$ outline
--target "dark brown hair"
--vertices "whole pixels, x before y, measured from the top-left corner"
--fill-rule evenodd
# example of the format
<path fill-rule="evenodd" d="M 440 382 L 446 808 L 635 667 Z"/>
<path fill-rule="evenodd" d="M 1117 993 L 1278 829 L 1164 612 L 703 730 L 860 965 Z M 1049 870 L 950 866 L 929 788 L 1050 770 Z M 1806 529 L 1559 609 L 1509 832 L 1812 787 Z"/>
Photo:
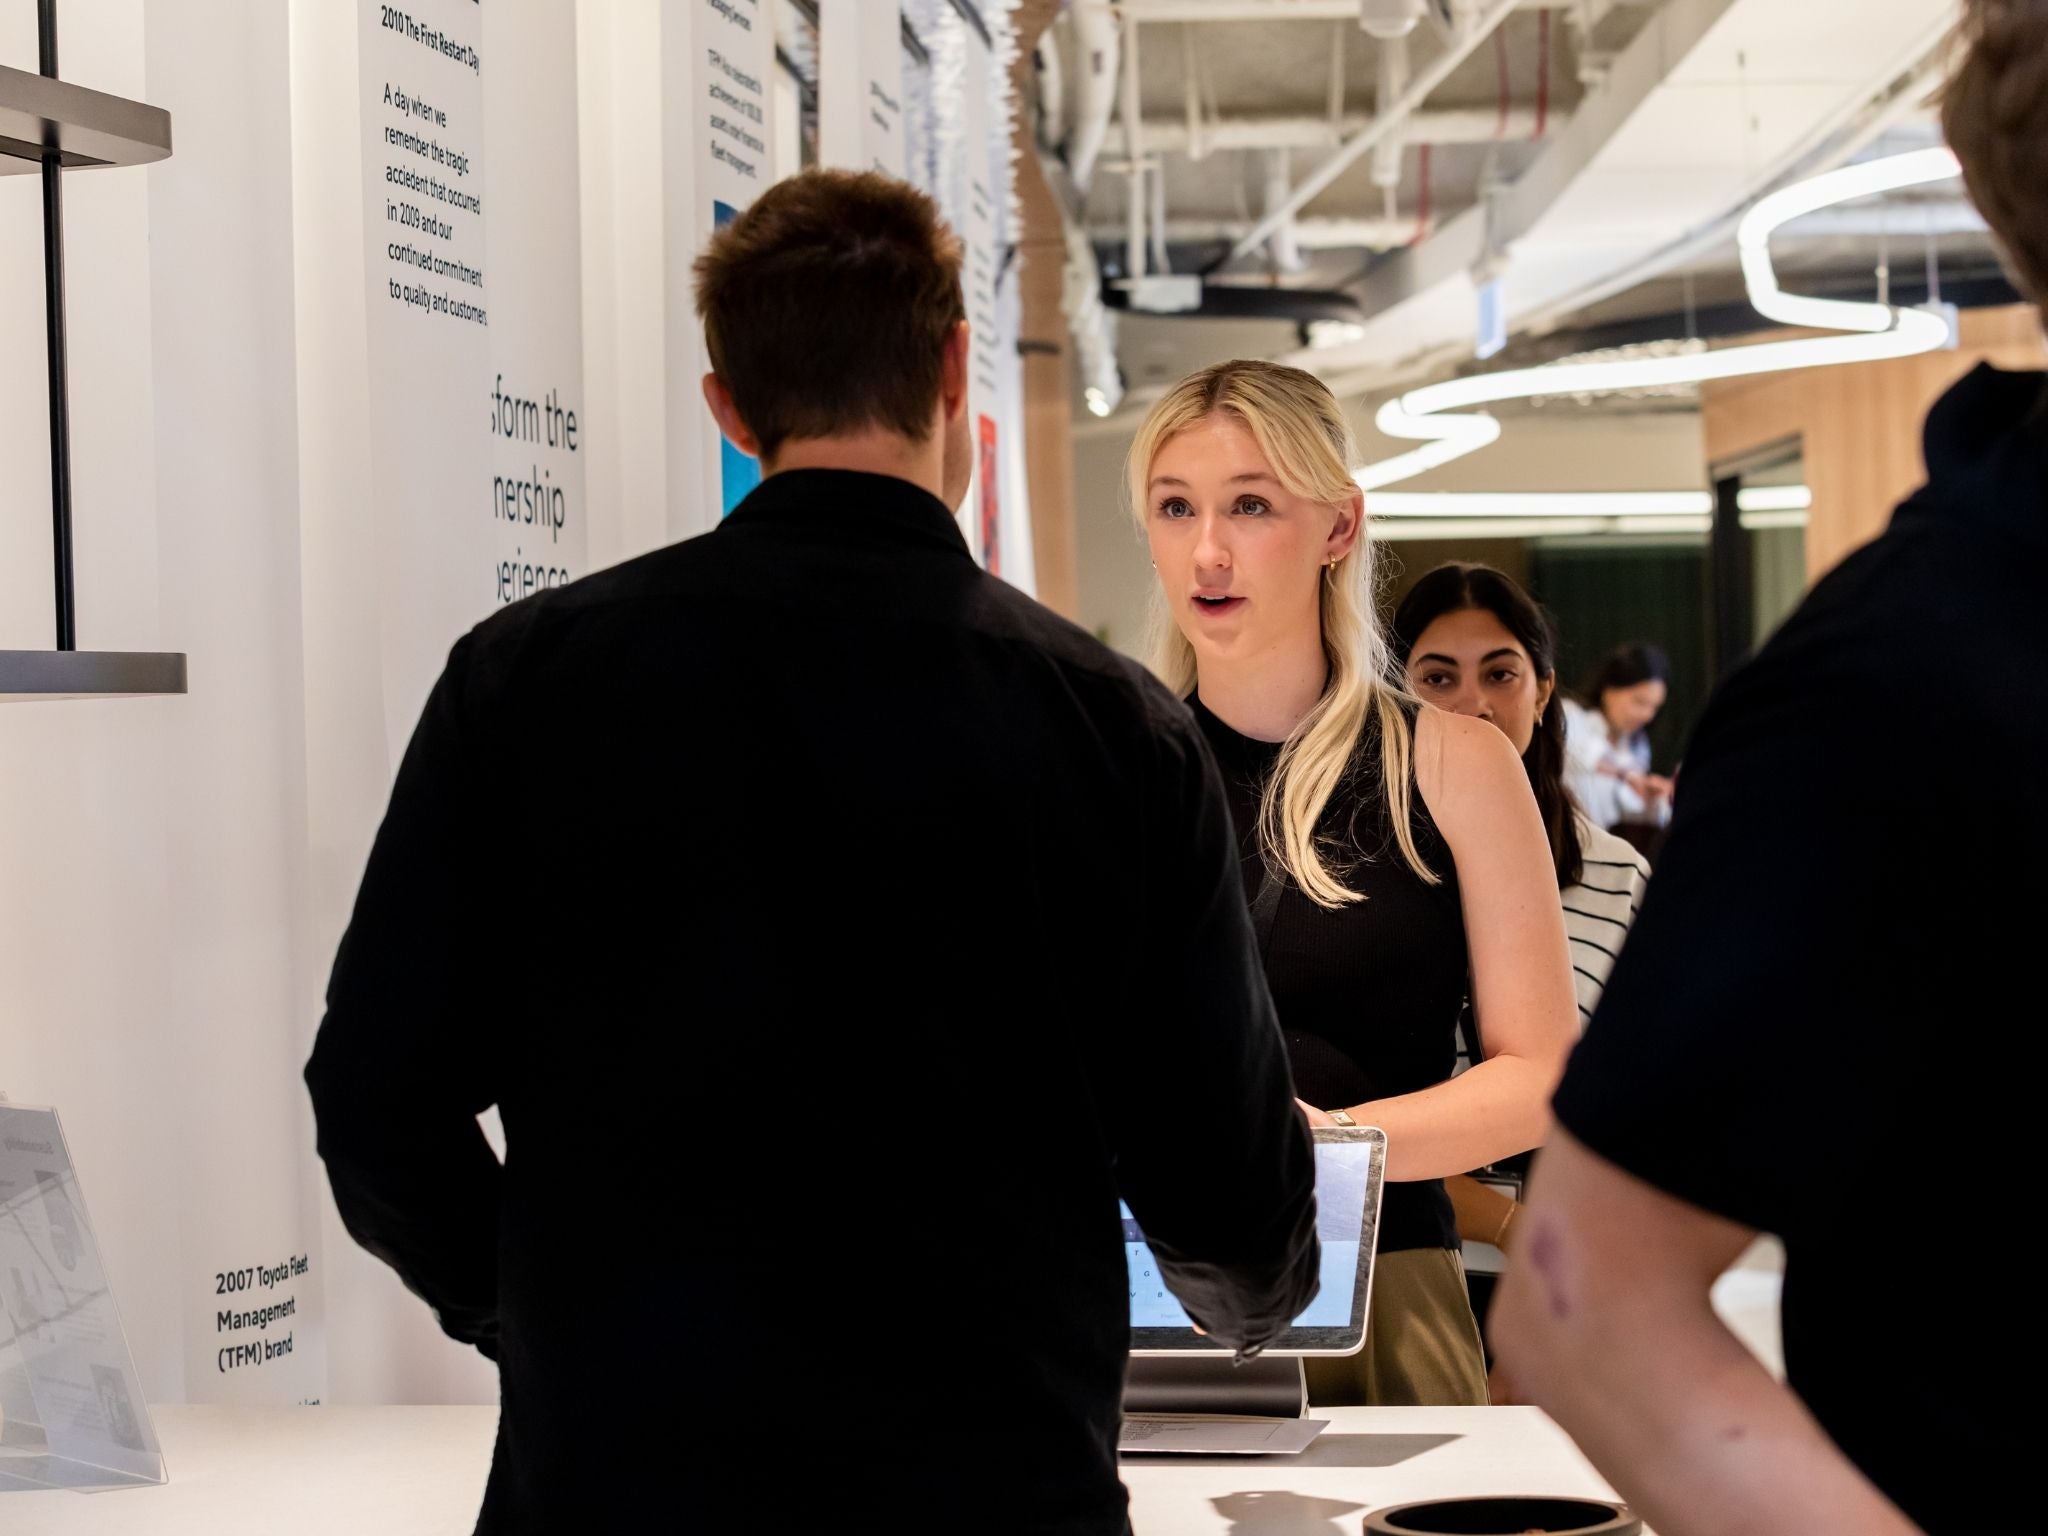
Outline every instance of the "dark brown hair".
<path fill-rule="evenodd" d="M 730 392 L 738 413 L 770 459 L 786 441 L 882 428 L 921 442 L 928 437 L 939 398 L 944 341 L 965 315 L 960 283 L 961 247 L 929 197 L 907 184 L 873 173 L 810 170 L 776 183 L 714 237 L 696 263 L 696 308 L 704 323 L 711 367 Z"/>
<path fill-rule="evenodd" d="M 1971 196 L 2004 246 L 2029 297 L 2048 310 L 2048 0 L 1969 0 L 1961 35 L 1967 46 L 1941 103 L 1945 134 L 1960 160 Z"/>
<path fill-rule="evenodd" d="M 1481 609 L 1493 615 L 1524 649 L 1540 681 L 1556 680 L 1556 646 L 1553 628 L 1543 609 L 1509 576 L 1489 566 L 1457 562 L 1440 565 L 1421 578 L 1401 601 L 1391 626 L 1394 657 L 1404 669 L 1421 634 L 1441 616 Z M 1542 817 L 1560 890 L 1580 882 L 1583 871 L 1583 853 L 1570 795 L 1565 785 L 1565 711 L 1555 696 L 1535 729 L 1523 761 Z"/>

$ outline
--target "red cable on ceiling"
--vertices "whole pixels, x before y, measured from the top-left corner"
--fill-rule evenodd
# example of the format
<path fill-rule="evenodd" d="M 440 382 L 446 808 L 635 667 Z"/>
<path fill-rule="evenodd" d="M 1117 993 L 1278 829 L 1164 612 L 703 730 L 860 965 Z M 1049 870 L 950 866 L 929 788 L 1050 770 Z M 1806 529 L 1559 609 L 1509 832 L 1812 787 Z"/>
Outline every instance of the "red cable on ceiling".
<path fill-rule="evenodd" d="M 1419 150 L 1419 190 L 1416 228 L 1408 243 L 1412 246 L 1420 242 L 1429 231 L 1432 215 L 1432 145 L 1423 142 Z"/>

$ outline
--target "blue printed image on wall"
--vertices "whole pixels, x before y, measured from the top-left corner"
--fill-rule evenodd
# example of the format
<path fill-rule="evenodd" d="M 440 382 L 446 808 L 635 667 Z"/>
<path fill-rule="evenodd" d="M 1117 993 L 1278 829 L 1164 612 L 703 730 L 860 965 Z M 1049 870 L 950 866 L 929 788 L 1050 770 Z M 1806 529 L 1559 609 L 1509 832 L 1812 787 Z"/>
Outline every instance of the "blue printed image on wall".
<path fill-rule="evenodd" d="M 720 435 L 721 470 L 721 517 L 729 514 L 760 482 L 762 477 L 759 462 L 734 446 L 730 440 Z M 714 200 L 714 219 L 716 228 L 723 228 L 737 217 L 738 210 L 722 201 Z"/>

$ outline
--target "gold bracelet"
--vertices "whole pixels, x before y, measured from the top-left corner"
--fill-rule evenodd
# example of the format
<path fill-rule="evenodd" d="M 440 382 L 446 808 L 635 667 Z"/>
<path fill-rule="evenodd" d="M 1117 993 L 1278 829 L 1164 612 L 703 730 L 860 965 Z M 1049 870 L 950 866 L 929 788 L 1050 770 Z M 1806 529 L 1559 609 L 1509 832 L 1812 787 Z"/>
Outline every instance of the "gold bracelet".
<path fill-rule="evenodd" d="M 1492 1241 L 1494 1246 L 1505 1249 L 1505 1241 L 1509 1227 L 1520 1208 L 1518 1201 L 1510 1201 L 1508 1208 L 1504 1214 Z"/>

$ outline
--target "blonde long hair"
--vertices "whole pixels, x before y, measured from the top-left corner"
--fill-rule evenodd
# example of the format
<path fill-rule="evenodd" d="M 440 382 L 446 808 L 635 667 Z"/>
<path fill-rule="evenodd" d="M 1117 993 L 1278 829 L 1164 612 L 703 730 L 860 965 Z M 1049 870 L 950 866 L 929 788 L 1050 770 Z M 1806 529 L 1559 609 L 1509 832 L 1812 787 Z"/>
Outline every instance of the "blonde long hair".
<path fill-rule="evenodd" d="M 1399 848 L 1409 866 L 1429 884 L 1439 883 L 1417 848 L 1412 825 L 1412 745 L 1405 705 L 1409 701 L 1373 605 L 1373 549 L 1361 527 L 1359 539 L 1321 582 L 1321 638 L 1329 673 L 1323 694 L 1283 744 L 1261 806 L 1259 834 L 1266 857 L 1318 904 L 1330 909 L 1363 899 L 1345 881 L 1317 827 L 1334 792 L 1353 763 L 1368 719 L 1376 716 L 1379 729 L 1378 793 L 1383 795 Z M 1280 483 L 1291 493 L 1325 505 L 1347 502 L 1357 489 L 1350 470 L 1356 456 L 1352 435 L 1338 403 L 1321 381 L 1303 371 L 1267 362 L 1242 360 L 1219 364 L 1182 380 L 1149 411 L 1132 444 L 1126 470 L 1132 512 L 1142 533 L 1149 513 L 1148 487 L 1153 460 L 1167 442 L 1218 412 L 1233 416 L 1250 432 Z M 1179 698 L 1195 690 L 1196 654 L 1155 591 L 1153 669 Z"/>

